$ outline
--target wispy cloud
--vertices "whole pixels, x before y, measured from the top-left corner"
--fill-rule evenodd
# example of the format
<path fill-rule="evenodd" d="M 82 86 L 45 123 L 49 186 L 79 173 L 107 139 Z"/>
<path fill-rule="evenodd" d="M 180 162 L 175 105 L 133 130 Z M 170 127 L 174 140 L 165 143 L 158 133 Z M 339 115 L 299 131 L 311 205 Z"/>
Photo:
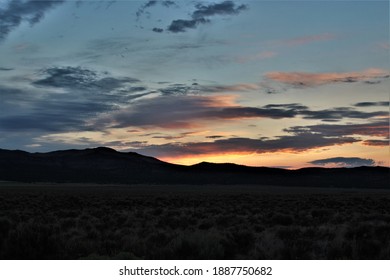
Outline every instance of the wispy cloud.
<path fill-rule="evenodd" d="M 334 72 L 320 73 L 298 72 L 270 72 L 266 74 L 266 78 L 278 82 L 293 86 L 302 87 L 309 87 L 316 86 L 333 83 L 349 83 L 361 81 L 366 81 L 372 79 L 390 78 L 390 72 L 387 70 L 374 68 L 370 68 L 360 72 Z"/>
<path fill-rule="evenodd" d="M 170 7 L 176 5 L 175 1 L 169 1 L 171 0 L 165 1 L 149 0 L 151 1 L 148 1 L 139 8 L 136 13 L 137 21 L 141 18 L 140 17 L 146 13 L 150 13 L 147 10 L 156 5 L 160 4 L 164 7 Z"/>
<path fill-rule="evenodd" d="M 237 57 L 236 61 L 239 63 L 246 63 L 254 61 L 262 60 L 272 58 L 277 56 L 278 54 L 277 52 L 273 51 L 263 51 L 253 55 L 241 56 Z"/>
<path fill-rule="evenodd" d="M 41 1 L 22 1 L 17 0 L 13 1 L 8 1 L 8 3 L 4 9 L 0 9 L 0 42 L 5 39 L 7 35 L 23 23 L 26 22 L 32 26 L 41 21 L 47 11 L 65 2 L 64 0 L 57 0 L 53 1 L 49 0 Z"/>
<path fill-rule="evenodd" d="M 14 68 L 2 67 L 0 67 L 0 71 L 10 71 L 14 70 Z"/>
<path fill-rule="evenodd" d="M 288 46 L 296 46 L 303 45 L 316 42 L 327 41 L 334 40 L 336 37 L 336 35 L 329 33 L 324 33 L 320 34 L 310 35 L 307 36 L 297 37 L 281 41 L 280 40 L 280 44 Z"/>

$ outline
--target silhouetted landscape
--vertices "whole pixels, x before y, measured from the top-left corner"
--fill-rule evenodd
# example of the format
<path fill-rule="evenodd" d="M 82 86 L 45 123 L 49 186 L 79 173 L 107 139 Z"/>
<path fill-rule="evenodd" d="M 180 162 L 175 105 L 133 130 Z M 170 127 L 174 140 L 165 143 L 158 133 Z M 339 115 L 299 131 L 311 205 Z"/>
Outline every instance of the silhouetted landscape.
<path fill-rule="evenodd" d="M 295 170 L 261 167 L 251 167 L 233 164 L 216 164 L 204 162 L 190 166 L 177 165 L 164 162 L 157 159 L 130 152 L 118 152 L 110 148 L 101 147 L 93 149 L 56 151 L 47 153 L 31 153 L 20 151 L 0 150 L 0 180 L 8 181 L 29 182 L 83 183 L 116 184 L 232 184 L 245 184 L 291 186 L 326 187 L 361 188 L 389 188 L 390 169 L 385 167 L 330 168 L 306 168 Z"/>
<path fill-rule="evenodd" d="M 0 259 L 390 259 L 390 210 L 389 169 L 384 167 L 337 168 L 309 168 L 294 170 L 224 164 L 201 163 L 193 166 L 174 165 L 134 153 L 123 153 L 107 148 L 59 151 L 47 153 L 29 153 L 21 151 L 0 150 L 0 242 Z"/>

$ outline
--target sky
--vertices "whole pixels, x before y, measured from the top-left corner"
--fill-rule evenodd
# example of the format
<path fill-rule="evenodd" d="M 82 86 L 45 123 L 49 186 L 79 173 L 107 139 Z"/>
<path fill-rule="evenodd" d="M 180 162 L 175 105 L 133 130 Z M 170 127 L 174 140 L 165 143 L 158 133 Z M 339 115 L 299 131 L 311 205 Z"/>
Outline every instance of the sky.
<path fill-rule="evenodd" d="M 105 146 L 124 152 L 132 151 L 173 163 L 189 165 L 204 161 L 287 168 L 318 167 L 390 166 L 389 127 L 390 74 L 389 7 L 389 1 L 208 1 L 57 1 L 1 0 L 0 5 L 0 148 L 40 152 L 68 149 L 80 149 Z"/>

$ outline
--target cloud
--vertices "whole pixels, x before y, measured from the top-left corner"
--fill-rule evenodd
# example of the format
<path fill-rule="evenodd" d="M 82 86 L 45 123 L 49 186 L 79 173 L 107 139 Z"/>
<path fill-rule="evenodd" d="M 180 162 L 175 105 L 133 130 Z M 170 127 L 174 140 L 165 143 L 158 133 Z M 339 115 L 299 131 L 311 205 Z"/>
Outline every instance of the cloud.
<path fill-rule="evenodd" d="M 381 43 L 377 43 L 377 47 L 381 49 L 388 50 L 390 50 L 390 43 L 388 42 L 379 42 Z"/>
<path fill-rule="evenodd" d="M 192 17 L 195 18 L 201 18 L 208 17 L 216 15 L 234 15 L 238 14 L 242 11 L 247 9 L 246 5 L 235 6 L 237 5 L 232 1 L 226 1 L 216 4 L 206 5 L 198 4 L 196 6 L 197 10 L 193 12 Z"/>
<path fill-rule="evenodd" d="M 173 20 L 169 26 L 168 26 L 167 30 L 173 33 L 185 32 L 189 29 L 195 29 L 198 25 L 208 23 L 212 21 L 208 18 L 219 15 L 237 15 L 242 11 L 247 9 L 247 5 L 241 5 L 237 6 L 233 1 L 225 1 L 220 3 L 207 5 L 200 4 L 196 4 L 196 10 L 192 14 L 190 19 L 181 19 Z"/>
<path fill-rule="evenodd" d="M 305 110 L 301 110 L 300 113 L 304 119 L 315 119 L 325 121 L 336 121 L 340 120 L 344 118 L 365 119 L 376 117 L 384 117 L 388 116 L 388 112 L 384 111 L 369 112 L 357 111 L 347 107 L 340 107 L 336 108 L 329 109 L 316 111 Z"/>
<path fill-rule="evenodd" d="M 152 31 L 158 33 L 162 33 L 164 30 L 161 28 L 153 28 Z"/>
<path fill-rule="evenodd" d="M 0 71 L 10 71 L 14 70 L 14 68 L 2 67 L 0 67 Z"/>
<path fill-rule="evenodd" d="M 164 158 L 176 158 L 192 156 L 207 155 L 219 155 L 236 153 L 247 154 L 256 153 L 258 154 L 276 152 L 300 152 L 316 148 L 337 145 L 341 145 L 353 143 L 359 141 L 351 137 L 334 137 L 330 138 L 308 133 L 304 134 L 289 136 L 280 136 L 274 139 L 231 138 L 215 140 L 211 142 L 170 143 L 159 145 L 146 145 L 135 150 L 134 151 L 144 154 Z"/>
<path fill-rule="evenodd" d="M 358 107 L 368 107 L 379 106 L 388 107 L 390 106 L 390 102 L 388 101 L 379 101 L 377 102 L 361 102 L 353 104 L 353 106 Z"/>
<path fill-rule="evenodd" d="M 246 63 L 254 61 L 267 59 L 272 58 L 278 55 L 278 53 L 273 51 L 263 51 L 253 55 L 243 56 L 238 57 L 236 60 L 239 63 Z"/>
<path fill-rule="evenodd" d="M 278 119 L 300 117 L 307 119 L 327 121 L 338 121 L 345 118 L 364 119 L 376 117 L 384 117 L 388 116 L 388 112 L 383 111 L 373 112 L 361 112 L 347 107 L 322 110 L 317 111 L 308 109 L 308 107 L 298 103 L 282 104 L 270 104 L 260 107 L 255 107 L 241 106 L 235 102 L 236 95 L 215 95 L 209 96 L 199 95 L 190 87 L 183 84 L 175 84 L 167 88 L 159 89 L 162 95 L 157 97 L 141 99 L 137 101 L 132 102 L 130 106 L 124 107 L 111 115 L 98 118 L 95 125 L 105 127 L 109 127 L 122 128 L 132 126 L 169 128 L 173 129 L 188 128 L 203 126 L 202 122 L 208 121 L 225 120 L 236 120 L 254 118 L 259 118 Z M 295 126 L 292 130 L 299 129 Z"/>
<path fill-rule="evenodd" d="M 99 127 L 113 127 L 146 126 L 168 128 L 185 128 L 196 127 L 200 125 L 200 121 L 225 120 L 234 120 L 250 118 L 270 118 L 274 119 L 289 118 L 295 117 L 299 114 L 299 110 L 306 107 L 293 104 L 287 104 L 283 107 L 276 108 L 272 107 L 249 107 L 239 106 L 235 101 L 236 96 L 228 95 L 207 96 L 193 95 L 177 95 L 173 98 L 170 93 L 165 93 L 165 95 L 157 97 L 140 100 L 133 102 L 130 106 L 114 112 L 112 115 L 97 119 L 95 125 Z"/>
<path fill-rule="evenodd" d="M 385 147 L 389 147 L 390 145 L 390 141 L 389 139 L 381 140 L 376 139 L 374 140 L 367 140 L 363 141 L 363 145 L 370 146 Z"/>
<path fill-rule="evenodd" d="M 332 157 L 334 158 L 329 158 L 316 160 L 309 162 L 309 163 L 320 166 L 329 166 L 342 167 L 350 167 L 369 166 L 373 166 L 375 165 L 375 161 L 371 159 L 368 159 L 356 157 Z"/>
<path fill-rule="evenodd" d="M 367 123 L 357 124 L 323 124 L 304 126 L 294 126 L 283 130 L 287 132 L 295 134 L 312 133 L 322 135 L 328 137 L 332 137 L 356 135 L 382 137 L 389 138 L 389 120 L 381 120 Z"/>
<path fill-rule="evenodd" d="M 291 103 L 289 104 L 269 104 L 257 109 L 268 110 L 270 113 L 272 109 L 275 112 L 279 112 L 283 113 L 279 116 L 290 117 L 301 116 L 302 118 L 307 119 L 327 121 L 337 121 L 341 120 L 345 118 L 362 119 L 372 118 L 377 117 L 388 117 L 388 112 L 384 111 L 368 112 L 358 111 L 348 107 L 340 107 L 321 110 L 310 110 L 308 107 L 298 103 Z"/>
<path fill-rule="evenodd" d="M 4 133 L 30 131 L 36 131 L 52 133 L 64 132 L 93 131 L 102 131 L 105 127 L 94 127 L 90 125 L 90 120 L 96 118 L 97 115 L 104 113 L 109 113 L 116 110 L 120 104 L 126 104 L 131 97 L 125 97 L 118 95 L 113 95 L 107 96 L 100 93 L 93 95 L 88 95 L 77 93 L 58 93 L 39 95 L 35 98 L 29 97 L 32 92 L 15 91 L 19 96 L 8 97 L 2 96 L 5 99 L 2 105 L 5 106 L 5 110 L 0 106 L 2 113 L 0 117 L 0 130 Z M 12 111 L 7 108 L 12 104 Z M 135 95 L 135 98 L 140 96 Z"/>
<path fill-rule="evenodd" d="M 199 91 L 206 92 L 214 93 L 219 92 L 244 92 L 248 91 L 259 90 L 261 87 L 259 85 L 251 83 L 244 83 L 244 84 L 224 85 L 216 85 L 200 86 L 196 87 Z"/>
<path fill-rule="evenodd" d="M 169 87 L 159 89 L 159 90 L 162 94 L 167 96 L 172 95 L 184 95 L 194 93 L 198 92 L 197 91 L 195 87 L 189 86 L 185 84 L 173 84 L 171 85 L 167 86 Z"/>
<path fill-rule="evenodd" d="M 386 70 L 382 69 L 371 68 L 360 72 L 338 72 L 318 73 L 296 72 L 270 72 L 265 75 L 267 79 L 285 84 L 292 86 L 299 87 L 310 87 L 333 83 L 348 83 L 362 81 L 367 81 L 371 79 L 375 79 L 390 78 L 390 72 Z"/>
<path fill-rule="evenodd" d="M 45 76 L 32 81 L 30 85 L 23 85 L 19 88 L 0 86 L 1 97 L 0 108 L 1 113 L 0 120 L 0 129 L 4 131 L 30 131 L 61 132 L 98 130 L 104 128 L 94 128 L 89 125 L 88 121 L 103 113 L 108 113 L 115 110 L 120 106 L 128 105 L 133 100 L 149 94 L 146 87 L 140 86 L 133 86 L 132 82 L 138 82 L 138 79 L 111 76 L 106 72 L 102 74 L 94 70 L 77 67 L 52 67 L 39 72 Z"/>
<path fill-rule="evenodd" d="M 186 137 L 197 133 L 198 132 L 191 131 L 189 132 L 184 132 L 177 135 L 160 135 L 152 136 L 152 138 L 156 139 L 173 140 L 181 139 Z"/>
<path fill-rule="evenodd" d="M 188 30 L 186 29 L 195 29 L 198 25 L 202 23 L 203 24 L 210 22 L 210 20 L 202 18 L 200 19 L 182 20 L 184 19 L 173 20 L 171 24 L 169 25 L 168 30 L 169 31 L 175 33 L 184 32 Z"/>
<path fill-rule="evenodd" d="M 281 44 L 289 46 L 294 46 L 303 45 L 315 42 L 328 41 L 335 39 L 337 37 L 333 34 L 327 33 L 322 33 L 324 34 L 319 34 L 306 36 L 298 37 L 282 41 L 281 40 Z"/>
<path fill-rule="evenodd" d="M 140 18 L 143 14 L 147 13 L 148 15 L 148 9 L 159 4 L 160 4 L 164 7 L 168 8 L 172 6 L 174 6 L 177 4 L 173 1 L 160 1 L 152 0 L 147 2 L 138 9 L 136 13 L 137 20 L 138 22 Z"/>
<path fill-rule="evenodd" d="M 256 90 L 260 89 L 260 85 L 248 83 L 244 84 L 222 85 L 200 85 L 197 83 L 193 83 L 192 85 L 182 84 L 172 84 L 167 87 L 158 89 L 163 95 L 186 95 L 190 94 L 209 93 L 216 93 L 237 92 L 244 92 Z"/>
<path fill-rule="evenodd" d="M 77 89 L 87 91 L 93 91 L 100 90 L 108 92 L 125 86 L 130 84 L 139 82 L 139 80 L 134 78 L 124 77 L 117 78 L 104 76 L 102 74 L 92 70 L 79 67 L 74 67 L 69 66 L 65 67 L 53 67 L 42 70 L 41 74 L 46 76 L 46 77 L 33 82 L 34 85 L 67 89 Z"/>
<path fill-rule="evenodd" d="M 37 1 L 29 0 L 25 1 L 17 0 L 9 1 L 8 4 L 4 9 L 0 9 L 0 42 L 5 39 L 10 32 L 11 32 L 24 22 L 28 22 L 32 26 L 41 21 L 47 11 L 65 2 L 66 1 L 60 0 L 52 1 L 48 0 L 42 1 Z"/>
<path fill-rule="evenodd" d="M 378 139 L 374 140 L 367 140 L 363 141 L 363 145 L 370 146 L 387 147 L 389 147 L 390 146 L 390 142 L 389 139 L 381 140 L 377 140 Z"/>
<path fill-rule="evenodd" d="M 137 18 L 137 22 L 141 16 L 145 13 L 147 9 L 151 7 L 156 5 L 158 2 L 159 1 L 151 0 L 153 1 L 149 1 L 140 7 L 136 13 Z"/>

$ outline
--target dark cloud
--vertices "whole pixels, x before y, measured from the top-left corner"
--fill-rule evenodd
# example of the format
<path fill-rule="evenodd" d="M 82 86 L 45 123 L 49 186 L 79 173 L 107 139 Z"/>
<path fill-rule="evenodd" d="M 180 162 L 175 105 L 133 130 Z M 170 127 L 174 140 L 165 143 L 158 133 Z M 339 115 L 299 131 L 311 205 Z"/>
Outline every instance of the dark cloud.
<path fill-rule="evenodd" d="M 150 94 L 144 86 L 130 86 L 138 79 L 109 76 L 107 72 L 101 74 L 95 71 L 78 67 L 53 67 L 40 71 L 45 77 L 32 82 L 31 84 L 38 87 L 26 86 L 22 88 L 12 88 L 0 86 L 1 97 L 0 108 L 2 113 L 0 117 L 0 130 L 7 131 L 33 131 L 56 132 L 104 130 L 104 128 L 93 128 L 88 125 L 88 121 L 103 113 L 107 113 L 117 110 L 119 106 L 128 105 L 132 100 Z M 58 88 L 64 91 L 52 90 Z"/>
<path fill-rule="evenodd" d="M 384 139 L 386 140 L 367 140 L 363 141 L 363 145 L 370 146 L 385 147 L 389 147 L 390 145 L 390 140 L 388 139 Z"/>
<path fill-rule="evenodd" d="M 183 19 L 173 20 L 172 22 L 167 29 L 168 29 L 168 31 L 175 33 L 184 32 L 188 29 L 194 29 L 201 23 L 206 23 L 211 21 L 203 18 L 202 19 L 198 19 L 184 20 Z"/>
<path fill-rule="evenodd" d="M 33 101 L 28 102 L 30 109 L 27 111 L 16 111 L 0 117 L 0 130 L 13 131 L 34 131 L 57 132 L 80 131 L 90 130 L 86 122 L 89 118 L 93 117 L 98 113 L 104 112 L 112 110 L 114 106 L 104 102 L 86 101 L 82 101 L 75 99 L 74 101 L 37 99 Z"/>
<path fill-rule="evenodd" d="M 304 119 L 313 119 L 325 121 L 337 121 L 345 118 L 366 119 L 374 117 L 383 117 L 388 116 L 388 112 L 382 111 L 373 112 L 369 112 L 357 111 L 347 107 L 340 107 L 336 108 L 316 111 L 306 110 L 299 111 Z"/>
<path fill-rule="evenodd" d="M 274 119 L 291 118 L 298 115 L 299 111 L 294 108 L 295 105 L 287 104 L 286 108 L 270 108 L 244 107 L 236 105 L 232 100 L 233 97 L 219 96 L 186 95 L 188 89 L 175 85 L 180 88 L 180 92 L 176 87 L 174 90 L 160 90 L 165 95 L 149 99 L 145 99 L 132 103 L 131 107 L 125 108 L 116 112 L 110 116 L 98 120 L 96 126 L 105 126 L 109 124 L 115 124 L 115 127 L 142 126 L 149 126 L 171 128 L 178 128 L 198 126 L 200 121 L 211 120 L 228 120 L 250 118 L 270 118 Z M 176 96 L 172 97 L 173 93 Z"/>
<path fill-rule="evenodd" d="M 388 101 L 379 101 L 377 102 L 361 102 L 353 104 L 353 106 L 360 107 L 368 107 L 379 106 L 388 107 L 390 106 L 390 102 Z"/>
<path fill-rule="evenodd" d="M 266 108 L 284 108 L 292 110 L 305 111 L 309 110 L 308 109 L 308 107 L 298 103 L 291 103 L 287 104 L 269 104 L 263 107 Z"/>
<path fill-rule="evenodd" d="M 289 118 L 293 118 L 299 113 L 295 110 L 285 109 L 267 108 L 245 107 L 226 107 L 228 108 L 223 108 L 215 110 L 206 111 L 204 116 L 206 117 L 222 119 L 229 119 L 252 118 L 270 118 L 274 119 Z"/>
<path fill-rule="evenodd" d="M 206 136 L 206 138 L 211 139 L 215 139 L 224 138 L 224 136 L 218 135 L 209 135 L 211 136 Z"/>
<path fill-rule="evenodd" d="M 367 166 L 371 166 L 375 165 L 375 161 L 371 159 L 368 159 L 356 157 L 332 157 L 334 158 L 329 158 L 316 160 L 309 162 L 309 163 L 320 166 L 332 165 L 336 165 L 338 167 L 350 167 Z"/>
<path fill-rule="evenodd" d="M 330 138 L 308 133 L 304 134 L 289 136 L 281 136 L 275 139 L 262 139 L 240 138 L 219 139 L 212 142 L 171 143 L 159 145 L 148 145 L 134 151 L 144 154 L 159 157 L 175 157 L 194 156 L 216 154 L 243 153 L 255 153 L 259 154 L 273 152 L 300 152 L 311 149 L 335 145 L 340 145 L 353 143 L 359 141 L 351 137 L 334 137 Z"/>
<path fill-rule="evenodd" d="M 100 90 L 109 92 L 109 91 L 123 87 L 126 85 L 139 82 L 139 80 L 137 79 L 126 77 L 115 78 L 113 77 L 104 77 L 99 73 L 95 71 L 78 67 L 73 67 L 69 66 L 67 67 L 54 67 L 45 69 L 41 71 L 41 74 L 46 76 L 46 77 L 33 82 L 34 85 L 68 89 L 77 89 L 82 90 L 93 91 Z"/>
<path fill-rule="evenodd" d="M 138 86 L 136 87 L 131 87 L 124 90 L 124 91 L 131 92 L 139 92 L 147 90 L 147 88 L 143 86 Z"/>
<path fill-rule="evenodd" d="M 10 71 L 14 70 L 14 68 L 2 67 L 0 67 L 0 71 Z"/>
<path fill-rule="evenodd" d="M 153 28 L 152 31 L 158 33 L 162 33 L 164 30 L 161 28 Z"/>
<path fill-rule="evenodd" d="M 197 10 L 193 12 L 192 17 L 195 18 L 201 18 L 208 17 L 216 15 L 235 15 L 248 8 L 247 7 L 246 5 L 235 6 L 237 5 L 232 1 L 225 1 L 220 3 L 208 5 L 197 4 L 196 6 Z"/>
<path fill-rule="evenodd" d="M 308 133 L 313 133 L 322 135 L 328 137 L 334 137 L 352 135 L 373 136 L 380 137 L 384 137 L 388 138 L 389 134 L 389 120 L 383 120 L 381 121 L 376 121 L 367 123 L 357 124 L 322 124 L 307 126 L 296 126 L 283 130 L 287 132 L 295 134 Z"/>
<path fill-rule="evenodd" d="M 8 4 L 4 9 L 0 9 L 0 42 L 6 38 L 8 34 L 24 22 L 27 22 L 31 25 L 38 23 L 44 16 L 47 11 L 65 2 L 64 0 L 53 1 L 49 0 L 40 1 L 32 0 L 25 1 L 17 0 L 11 0 Z"/>
<path fill-rule="evenodd" d="M 192 14 L 190 19 L 181 19 L 173 20 L 169 26 L 168 26 L 167 30 L 174 33 L 185 32 L 189 29 L 195 29 L 198 25 L 208 23 L 212 21 L 208 18 L 218 15 L 236 15 L 247 8 L 246 4 L 238 6 L 232 1 L 225 1 L 220 3 L 207 5 L 197 4 L 196 9 Z"/>
<path fill-rule="evenodd" d="M 183 84 L 175 84 L 165 88 L 160 89 L 162 96 L 137 101 L 132 103 L 130 107 L 124 108 L 107 117 L 97 120 L 97 125 L 102 126 L 115 123 L 114 127 L 143 126 L 147 126 L 169 128 L 180 128 L 201 126 L 201 121 L 225 120 L 235 120 L 253 118 L 261 118 L 278 119 L 300 117 L 308 119 L 327 121 L 338 121 L 346 118 L 365 119 L 375 117 L 385 117 L 389 114 L 386 112 L 362 112 L 346 108 L 337 108 L 317 111 L 311 110 L 306 106 L 297 103 L 283 104 L 271 104 L 261 107 L 246 107 L 237 105 L 234 100 L 234 96 L 219 95 L 208 96 L 198 95 L 196 89 L 190 86 Z M 289 132 L 298 132 L 312 127 L 292 127 Z M 334 128 L 338 128 L 335 124 Z M 341 131 L 344 127 L 340 127 Z"/>
<path fill-rule="evenodd" d="M 363 82 L 370 85 L 379 84 L 382 82 L 380 80 L 375 80 L 377 81 L 365 81 Z"/>

